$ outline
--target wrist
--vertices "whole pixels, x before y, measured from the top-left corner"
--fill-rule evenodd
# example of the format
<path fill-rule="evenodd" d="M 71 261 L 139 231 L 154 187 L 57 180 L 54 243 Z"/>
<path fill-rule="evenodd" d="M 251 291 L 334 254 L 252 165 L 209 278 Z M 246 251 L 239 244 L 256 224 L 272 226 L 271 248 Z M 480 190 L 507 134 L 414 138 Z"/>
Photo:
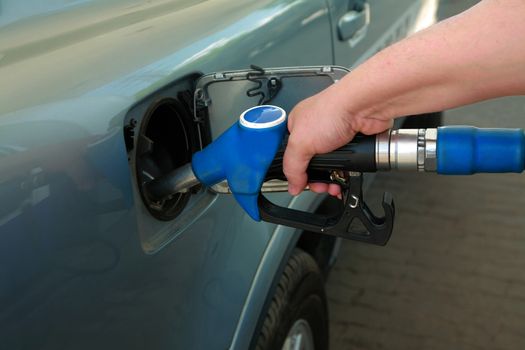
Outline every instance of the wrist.
<path fill-rule="evenodd" d="M 355 132 L 372 133 L 383 131 L 391 125 L 395 115 L 387 96 L 383 96 L 381 86 L 376 86 L 376 82 L 368 81 L 367 76 L 381 76 L 379 75 L 372 75 L 366 71 L 362 74 L 359 68 L 350 73 L 338 83 L 334 85 L 333 98 L 334 101 L 340 101 L 340 107 L 347 120 L 345 122 L 349 124 L 351 129 Z"/>

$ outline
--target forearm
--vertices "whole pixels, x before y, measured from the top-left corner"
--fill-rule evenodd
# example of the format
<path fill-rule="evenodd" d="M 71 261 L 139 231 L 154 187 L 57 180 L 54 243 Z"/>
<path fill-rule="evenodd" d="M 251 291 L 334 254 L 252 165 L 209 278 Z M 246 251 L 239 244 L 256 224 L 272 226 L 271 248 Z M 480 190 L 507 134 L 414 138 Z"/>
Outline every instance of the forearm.
<path fill-rule="evenodd" d="M 283 162 L 283 170 L 289 182 L 289 193 L 297 194 L 306 186 L 307 178 L 305 171 L 312 155 L 329 152 L 349 142 L 357 133 L 376 134 L 390 128 L 394 117 L 438 111 L 490 98 L 507 95 L 525 94 L 525 0 L 485 0 L 468 11 L 441 23 L 387 48 L 358 67 L 337 83 L 296 105 L 289 115 L 288 124 L 290 135 Z M 323 184 L 312 184 L 311 189 L 315 191 L 328 191 L 335 196 L 339 189 Z M 319 123 L 320 116 L 324 118 L 323 123 Z"/>
<path fill-rule="evenodd" d="M 434 26 L 384 50 L 360 66 L 334 86 L 334 94 L 341 94 L 341 100 L 346 102 L 344 107 L 353 117 L 351 123 L 354 130 L 367 132 L 375 120 L 384 120 L 401 116 L 442 110 L 490 98 L 508 95 L 525 94 L 525 0 L 486 0 L 468 11 Z"/>

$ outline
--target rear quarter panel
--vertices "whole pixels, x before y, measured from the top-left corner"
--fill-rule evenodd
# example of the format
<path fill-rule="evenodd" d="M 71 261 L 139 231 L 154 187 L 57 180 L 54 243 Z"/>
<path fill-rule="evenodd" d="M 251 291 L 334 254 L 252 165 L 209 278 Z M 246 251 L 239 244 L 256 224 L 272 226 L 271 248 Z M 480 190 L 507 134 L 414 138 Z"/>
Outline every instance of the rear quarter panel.
<path fill-rule="evenodd" d="M 269 225 L 255 225 L 227 195 L 217 199 L 193 225 L 177 237 L 174 233 L 156 254 L 148 254 L 142 249 L 137 221 L 141 204 L 133 194 L 135 183 L 128 164 L 122 130 L 126 113 L 135 104 L 164 86 L 188 74 L 246 67 L 251 63 L 264 66 L 321 64 L 332 61 L 327 9 L 323 1 L 282 1 L 272 0 L 236 2 L 223 0 L 193 1 L 69 1 L 49 0 L 36 3 L 2 1 L 0 36 L 0 191 L 0 338 L 5 348 L 138 348 L 225 348 L 230 345 L 251 285 L 274 228 Z M 212 129 L 220 129 L 234 121 L 235 115 L 212 121 Z M 308 55 L 301 54 L 312 39 L 321 45 Z"/>

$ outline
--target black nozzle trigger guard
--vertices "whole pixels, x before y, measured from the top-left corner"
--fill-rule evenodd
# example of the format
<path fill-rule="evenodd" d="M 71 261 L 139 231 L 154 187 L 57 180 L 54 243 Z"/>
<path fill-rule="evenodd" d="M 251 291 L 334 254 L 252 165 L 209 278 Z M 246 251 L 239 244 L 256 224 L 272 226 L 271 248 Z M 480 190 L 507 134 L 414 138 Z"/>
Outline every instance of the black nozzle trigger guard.
<path fill-rule="evenodd" d="M 343 205 L 340 211 L 330 215 L 311 213 L 279 206 L 272 203 L 263 195 L 259 193 L 258 202 L 259 212 L 262 220 L 268 222 L 313 232 L 330 235 L 382 246 L 387 243 L 392 233 L 395 213 L 395 208 L 392 196 L 389 192 L 384 193 L 382 204 L 385 213 L 383 217 L 376 217 L 363 200 L 362 185 L 363 178 L 361 173 L 353 173 L 349 178 L 348 186 L 343 186 Z M 356 218 L 366 227 L 366 232 L 358 232 L 351 227 L 352 223 Z"/>

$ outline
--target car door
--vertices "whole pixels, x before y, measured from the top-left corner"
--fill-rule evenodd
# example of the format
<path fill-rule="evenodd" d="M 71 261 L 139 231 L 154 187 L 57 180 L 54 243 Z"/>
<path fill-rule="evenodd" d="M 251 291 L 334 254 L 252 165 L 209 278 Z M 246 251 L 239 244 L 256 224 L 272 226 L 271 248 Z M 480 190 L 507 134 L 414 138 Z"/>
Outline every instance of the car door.
<path fill-rule="evenodd" d="M 323 0 L 254 0 L 238 2 L 226 0 L 144 0 L 86 1 L 50 0 L 27 3 L 3 0 L 0 12 L 0 189 L 0 338 L 5 348 L 74 349 L 95 348 L 176 348 L 201 349 L 229 347 L 242 317 L 256 319 L 244 305 L 275 228 L 271 225 L 253 223 L 229 196 L 217 196 L 203 190 L 185 196 L 176 216 L 155 216 L 143 202 L 139 189 L 135 154 L 139 135 L 149 148 L 144 120 L 175 118 L 193 132 L 207 131 L 212 139 L 238 116 L 224 115 L 199 128 L 195 125 L 187 97 L 200 73 L 248 67 L 250 63 L 265 66 L 286 66 L 324 64 L 333 61 L 328 8 Z M 178 144 L 186 154 L 194 149 L 185 140 Z"/>
<path fill-rule="evenodd" d="M 328 0 L 332 21 L 332 33 L 334 45 L 335 64 L 349 67 L 357 65 L 385 47 L 401 39 L 414 32 L 423 29 L 436 21 L 435 17 L 438 4 L 438 0 Z"/>

